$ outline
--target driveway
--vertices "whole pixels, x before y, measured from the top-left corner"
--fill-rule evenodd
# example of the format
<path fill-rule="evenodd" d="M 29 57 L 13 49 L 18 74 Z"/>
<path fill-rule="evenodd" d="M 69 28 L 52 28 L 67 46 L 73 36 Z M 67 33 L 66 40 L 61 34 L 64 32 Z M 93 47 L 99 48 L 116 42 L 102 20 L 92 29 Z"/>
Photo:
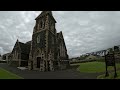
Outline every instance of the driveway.
<path fill-rule="evenodd" d="M 22 71 L 23 70 L 18 69 L 15 67 L 7 66 L 9 65 L 5 64 L 0 63 L 0 67 L 7 70 L 20 76 L 24 78 L 25 79 L 96 79 L 97 76 L 101 74 L 97 73 L 82 73 L 78 72 L 74 69 L 69 69 L 60 71 L 48 72 L 33 71 L 26 70 Z"/>

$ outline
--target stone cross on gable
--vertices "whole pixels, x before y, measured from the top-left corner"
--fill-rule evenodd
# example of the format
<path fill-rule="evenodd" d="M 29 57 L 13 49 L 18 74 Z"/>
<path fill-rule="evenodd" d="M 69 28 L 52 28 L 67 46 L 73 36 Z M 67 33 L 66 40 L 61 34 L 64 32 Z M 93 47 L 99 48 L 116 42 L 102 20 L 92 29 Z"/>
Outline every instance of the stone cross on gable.
<path fill-rule="evenodd" d="M 17 37 L 17 40 L 19 40 L 19 35 L 15 36 Z"/>

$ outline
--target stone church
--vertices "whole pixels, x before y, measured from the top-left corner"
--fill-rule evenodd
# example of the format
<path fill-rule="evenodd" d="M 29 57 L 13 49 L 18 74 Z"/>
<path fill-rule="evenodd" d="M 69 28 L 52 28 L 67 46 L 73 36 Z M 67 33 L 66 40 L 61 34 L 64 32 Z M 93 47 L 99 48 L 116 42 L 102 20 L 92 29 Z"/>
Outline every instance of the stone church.
<path fill-rule="evenodd" d="M 12 66 L 21 67 L 28 66 L 29 55 L 30 51 L 31 41 L 27 42 L 28 43 L 23 43 L 18 40 L 17 40 L 12 51 L 9 55 L 7 61 L 8 64 Z"/>
<path fill-rule="evenodd" d="M 19 61 L 16 64 L 19 66 L 28 66 L 28 69 L 31 70 L 48 71 L 52 71 L 60 69 L 64 69 L 68 67 L 69 65 L 69 61 L 68 59 L 69 57 L 67 53 L 67 49 L 65 43 L 62 31 L 58 33 L 57 34 L 56 25 L 56 20 L 55 20 L 51 11 L 42 11 L 42 13 L 35 19 L 36 21 L 36 23 L 34 27 L 32 38 L 32 40 L 26 43 L 25 44 L 20 42 L 17 39 L 16 45 L 15 45 L 13 50 L 11 54 L 10 53 L 11 62 L 10 60 L 11 64 L 13 61 Z"/>

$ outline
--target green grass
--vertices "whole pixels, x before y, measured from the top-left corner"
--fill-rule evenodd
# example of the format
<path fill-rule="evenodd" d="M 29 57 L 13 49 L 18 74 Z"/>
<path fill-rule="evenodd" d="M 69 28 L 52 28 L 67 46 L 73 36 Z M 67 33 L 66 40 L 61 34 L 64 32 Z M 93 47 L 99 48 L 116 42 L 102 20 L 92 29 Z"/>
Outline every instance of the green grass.
<path fill-rule="evenodd" d="M 98 61 L 94 62 L 82 63 L 79 63 L 79 68 L 78 66 L 77 71 L 89 73 L 96 73 L 105 72 L 105 62 L 96 62 Z M 108 71 L 113 70 L 115 69 L 112 67 L 108 67 Z M 116 64 L 117 69 L 120 68 L 120 64 Z M 75 64 L 74 63 L 74 65 L 75 65 Z"/>
<path fill-rule="evenodd" d="M 120 71 L 117 71 L 117 76 L 118 77 L 114 78 L 114 72 L 108 74 L 110 75 L 107 77 L 105 77 L 105 74 L 101 75 L 98 76 L 97 79 L 120 79 Z"/>
<path fill-rule="evenodd" d="M 5 70 L 5 69 L 0 68 L 0 79 L 23 79 L 23 78 L 17 75 Z"/>

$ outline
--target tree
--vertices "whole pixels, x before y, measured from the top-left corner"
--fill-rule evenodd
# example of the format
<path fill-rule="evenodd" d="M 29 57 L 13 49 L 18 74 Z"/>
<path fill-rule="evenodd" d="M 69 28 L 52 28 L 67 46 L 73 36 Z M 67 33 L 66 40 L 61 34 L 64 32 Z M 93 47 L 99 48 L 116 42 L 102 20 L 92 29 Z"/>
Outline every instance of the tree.
<path fill-rule="evenodd" d="M 119 47 L 118 46 L 114 46 L 114 50 L 115 52 L 119 52 Z"/>

